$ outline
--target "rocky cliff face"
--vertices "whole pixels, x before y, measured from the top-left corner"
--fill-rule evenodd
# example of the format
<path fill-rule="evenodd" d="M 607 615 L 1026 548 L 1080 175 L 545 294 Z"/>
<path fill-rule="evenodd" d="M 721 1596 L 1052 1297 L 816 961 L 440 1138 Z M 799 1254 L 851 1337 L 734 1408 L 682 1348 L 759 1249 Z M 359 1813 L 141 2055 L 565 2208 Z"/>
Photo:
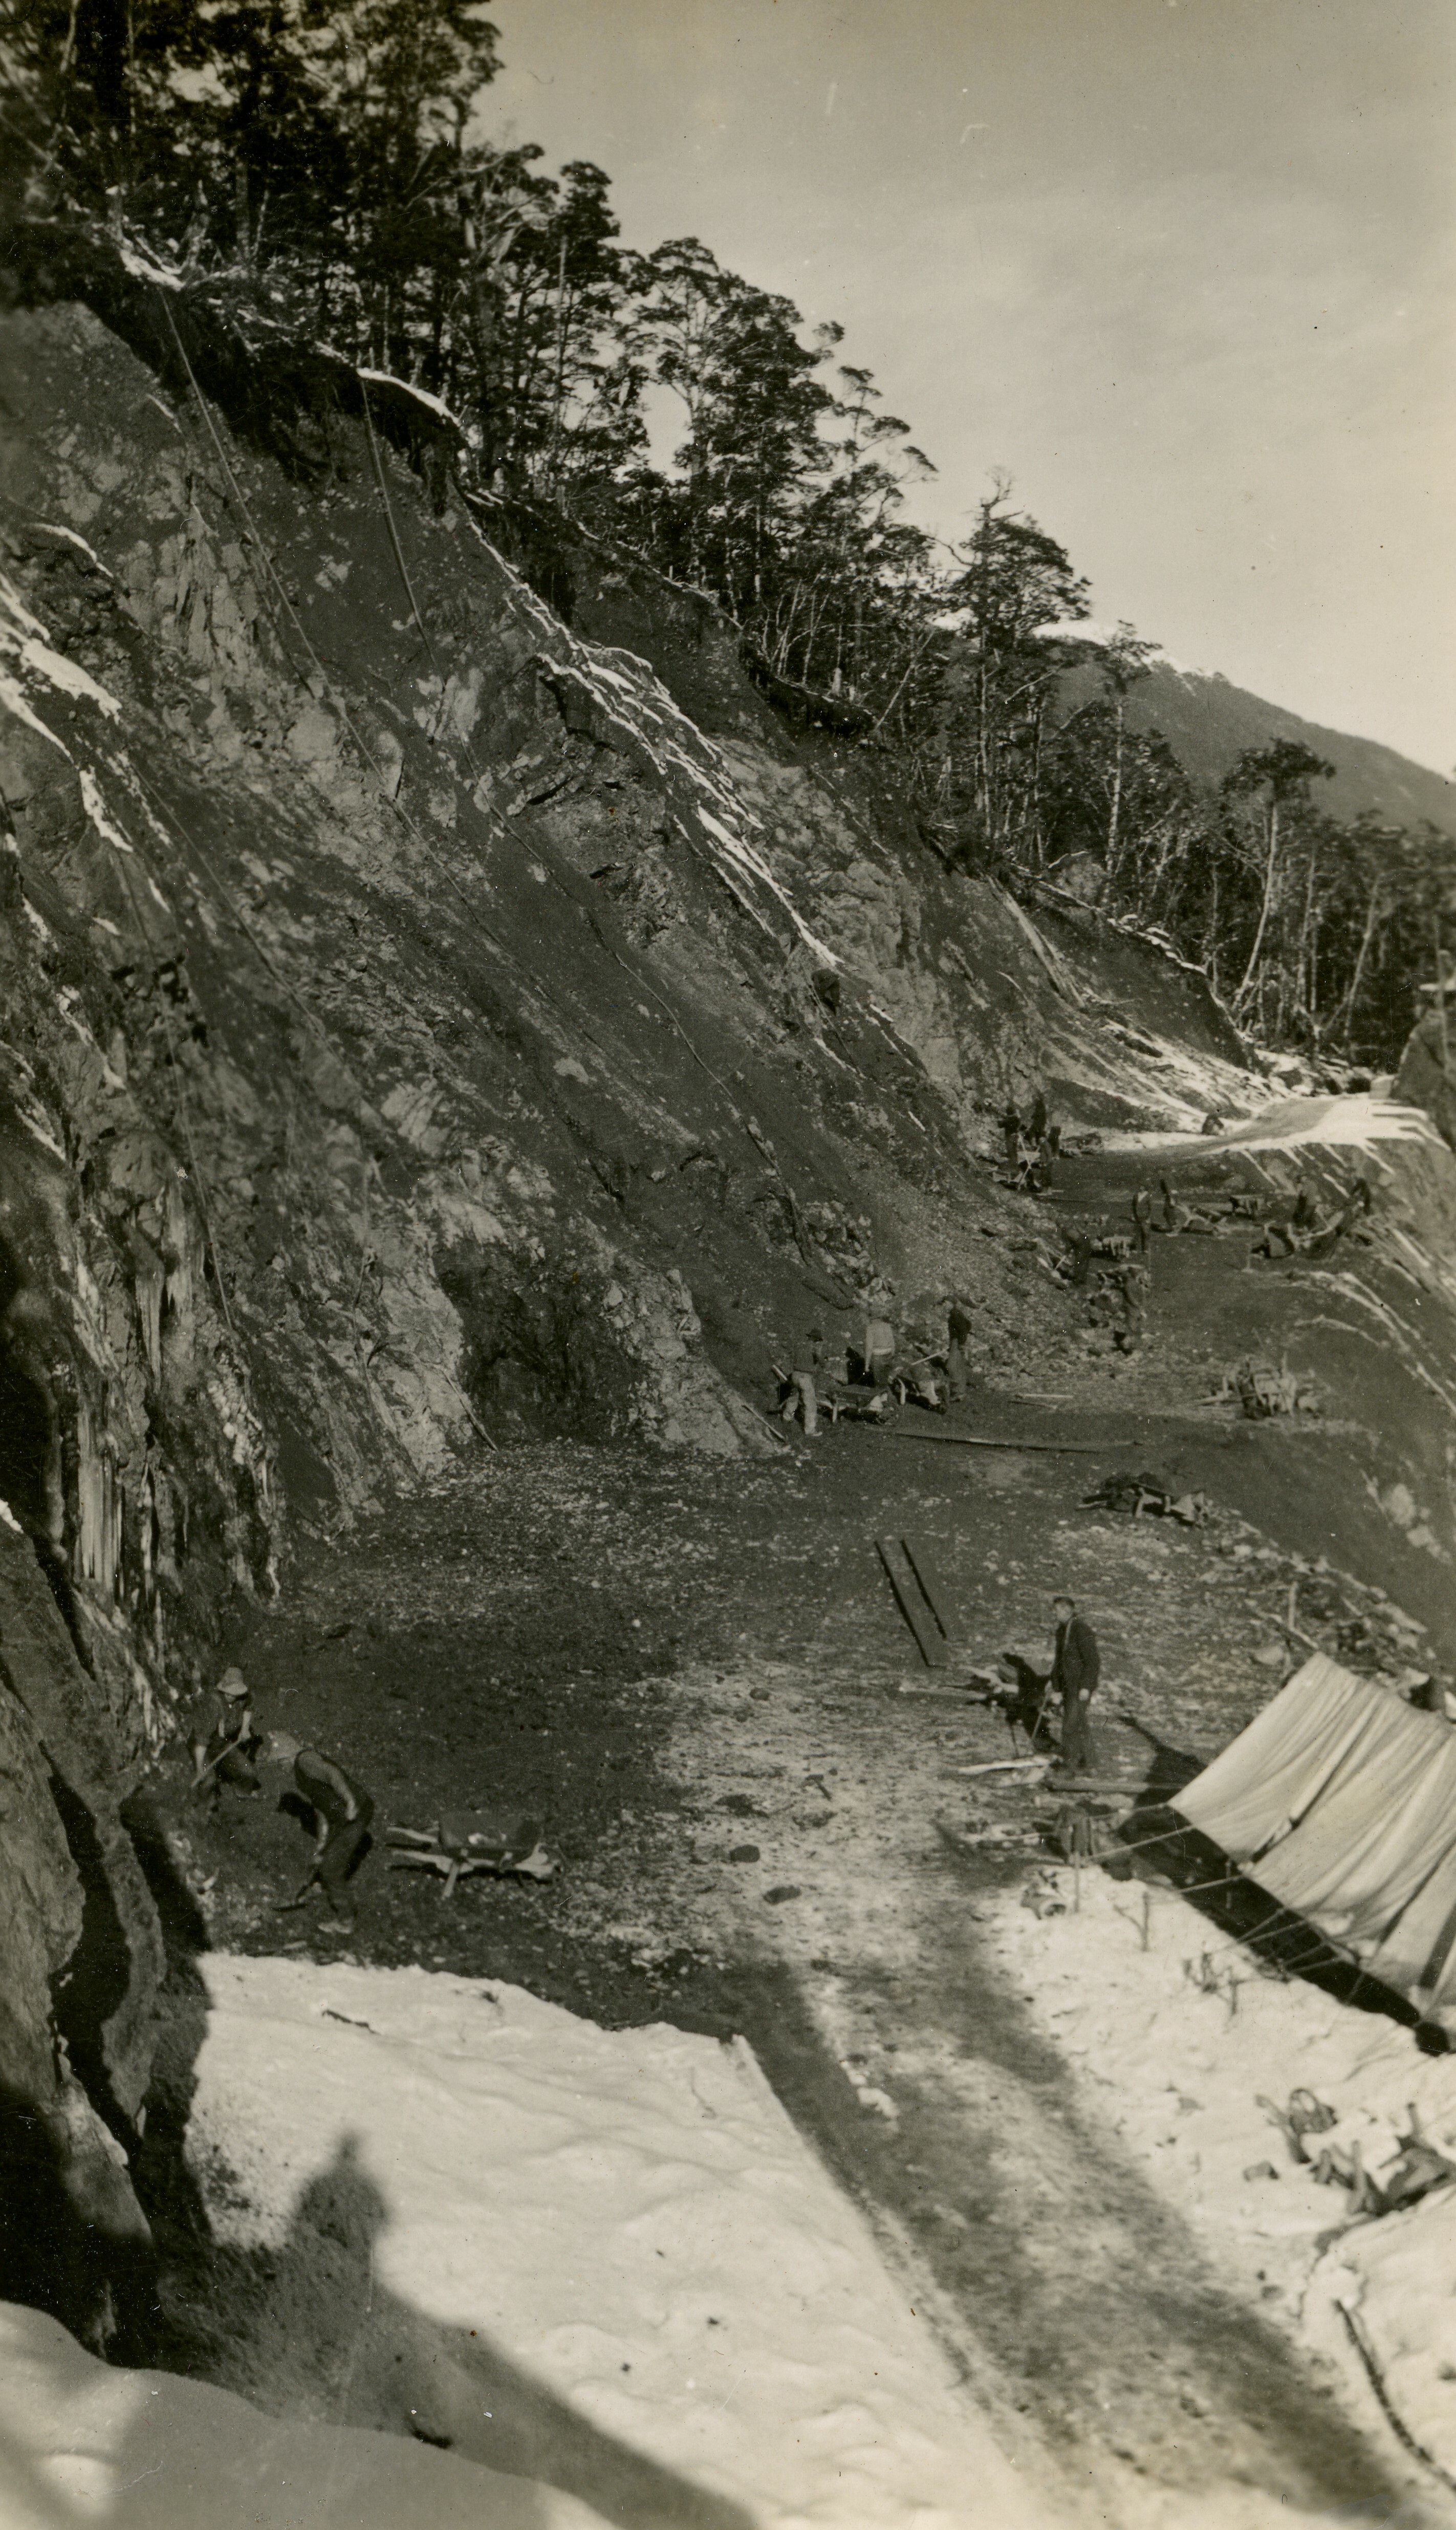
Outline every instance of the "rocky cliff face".
<path fill-rule="evenodd" d="M 212 360 L 204 405 L 181 347 L 206 348 L 196 320 L 141 276 L 122 334 L 70 300 L 0 317 L 0 1458 L 4 1765 L 19 1837 L 5 1852 L 21 1942 L 5 2007 L 3 2081 L 87 2217 L 140 2240 L 122 2158 L 142 2098 L 160 1945 L 118 1806 L 202 1674 L 236 1601 L 274 1594 L 298 1522 L 325 1529 L 469 1452 L 551 1433 L 728 1453 L 772 1448 L 753 1394 L 810 1318 L 848 1328 L 875 1272 L 909 1305 L 959 1284 L 1014 1338 L 1014 1260 L 977 1236 L 999 1202 L 977 1163 L 1004 1098 L 1042 1082 L 1064 1124 L 1195 1127 L 1210 1106 L 1248 1113 L 1264 1093 L 1202 980 L 1067 900 L 1035 920 L 993 884 L 952 877 L 926 849 L 871 748 L 794 725 L 751 685 L 717 610 L 618 555 L 470 503 L 450 482 L 446 421 L 386 382 L 269 404 L 247 347 Z M 420 443 L 431 496 L 397 453 Z"/>
<path fill-rule="evenodd" d="M 432 513 L 390 453 L 336 418 L 308 487 L 232 439 L 224 416 L 164 385 L 88 312 L 71 305 L 9 318 L 3 469 L 8 565 L 3 789 L 14 826 L 7 875 L 8 1373 L 19 1407 L 5 1480 L 26 1523 L 68 1567 L 131 1729 L 156 1727 L 127 1658 L 144 1646 L 151 1683 L 192 1659 L 226 1591 L 270 1589 L 284 1508 L 326 1519 L 485 1434 L 640 1432 L 721 1451 L 764 1445 L 736 1383 L 761 1379 L 766 1329 L 856 1297 L 872 1260 L 909 1290 L 944 1279 L 972 1196 L 963 1163 L 1006 1090 L 1043 1077 L 1064 1118 L 1185 1121 L 1248 1086 L 1201 987 L 1148 951 L 1055 943 L 995 888 L 948 880 L 876 783 L 872 759 L 786 733 L 743 678 L 712 610 L 578 544 L 567 601 L 575 621 L 658 646 L 664 668 L 570 630 L 498 552 L 458 494 Z M 1123 1018 L 1129 958 L 1163 994 L 1162 1042 Z"/>
<path fill-rule="evenodd" d="M 8 1515 L 0 1520 L 0 1896 L 6 1922 L 6 1967 L 0 1986 L 0 2268 L 5 2294 L 46 2306 L 99 2350 L 135 2326 L 149 2234 L 128 2172 L 151 2067 L 154 2003 L 164 1969 L 157 1914 L 118 1806 L 127 1776 L 100 1681 L 84 1672 L 30 1543 Z"/>
<path fill-rule="evenodd" d="M 1395 1087 L 1397 1097 L 1424 1108 L 1449 1144 L 1456 1149 L 1456 1016 L 1448 1007 L 1443 1027 L 1440 1014 L 1433 1008 L 1421 1018 L 1407 1044 Z"/>

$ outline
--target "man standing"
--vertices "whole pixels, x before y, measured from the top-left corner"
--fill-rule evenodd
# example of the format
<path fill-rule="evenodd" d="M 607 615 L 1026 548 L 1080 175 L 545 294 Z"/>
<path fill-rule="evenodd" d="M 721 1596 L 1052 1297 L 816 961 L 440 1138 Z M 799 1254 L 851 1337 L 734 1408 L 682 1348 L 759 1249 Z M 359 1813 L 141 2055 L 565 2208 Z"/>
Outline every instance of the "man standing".
<path fill-rule="evenodd" d="M 825 1349 L 822 1331 L 817 1327 L 809 1330 L 808 1337 L 799 1344 L 791 1359 L 788 1394 L 782 1408 L 782 1420 L 791 1421 L 801 1412 L 805 1437 L 814 1437 L 817 1433 L 817 1384 L 823 1376 Z"/>
<path fill-rule="evenodd" d="M 1090 1725 L 1090 1703 L 1100 1680 L 1100 1654 L 1096 1636 L 1086 1620 L 1078 1616 L 1073 1598 L 1061 1593 L 1052 1602 L 1056 1625 L 1054 1657 L 1050 1685 L 1060 1696 L 1062 1709 L 1061 1765 L 1071 1775 L 1091 1772 L 1093 1754 Z"/>
<path fill-rule="evenodd" d="M 888 1386 L 894 1364 L 896 1349 L 895 1332 L 892 1323 L 884 1313 L 888 1295 L 882 1286 L 871 1292 L 869 1297 L 862 1358 L 867 1375 L 876 1389 Z"/>
<path fill-rule="evenodd" d="M 317 1823 L 311 1868 L 297 1894 L 279 1910 L 292 1912 L 303 1906 L 315 1885 L 321 1890 L 331 1910 L 323 1921 L 337 1929 L 351 1929 L 354 1911 L 346 1886 L 367 1849 L 375 1805 L 370 1794 L 334 1760 L 312 1747 L 302 1746 L 287 1732 L 271 1732 L 263 1743 L 263 1757 L 271 1768 L 289 1772 L 293 1787 L 311 1810 Z"/>
<path fill-rule="evenodd" d="M 947 1381 L 950 1399 L 959 1402 L 966 1395 L 969 1373 L 968 1346 L 972 1330 L 972 1317 L 963 1297 L 952 1296 L 948 1302 L 947 1317 Z"/>

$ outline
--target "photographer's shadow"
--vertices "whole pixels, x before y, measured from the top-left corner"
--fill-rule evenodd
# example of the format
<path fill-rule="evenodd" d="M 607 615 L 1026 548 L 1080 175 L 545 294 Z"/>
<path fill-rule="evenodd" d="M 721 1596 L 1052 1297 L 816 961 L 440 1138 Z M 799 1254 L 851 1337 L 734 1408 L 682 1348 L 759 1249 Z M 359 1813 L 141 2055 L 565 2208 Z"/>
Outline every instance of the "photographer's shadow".
<path fill-rule="evenodd" d="M 478 2332 L 436 2321 L 379 2282 L 374 2250 L 389 2215 L 385 2200 L 361 2162 L 354 2138 L 344 2138 L 331 2165 L 304 2185 L 283 2244 L 253 2258 L 252 2292 L 241 2294 L 239 2360 L 228 2385 L 271 2411 L 406 2435 L 497 2471 L 573 2496 L 620 2530 L 753 2530 L 752 2516 L 736 2502 L 705 2491 L 585 2420 Z"/>

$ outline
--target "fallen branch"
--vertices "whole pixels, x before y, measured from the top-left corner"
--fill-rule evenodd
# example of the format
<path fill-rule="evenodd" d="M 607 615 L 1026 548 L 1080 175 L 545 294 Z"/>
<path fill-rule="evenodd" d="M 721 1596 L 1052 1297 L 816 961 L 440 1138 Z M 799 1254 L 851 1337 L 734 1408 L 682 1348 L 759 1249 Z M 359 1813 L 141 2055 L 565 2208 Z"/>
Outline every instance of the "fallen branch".
<path fill-rule="evenodd" d="M 1336 2298 L 1335 2303 L 1362 2363 L 1375 2396 L 1392 2429 L 1404 2447 L 1449 2489 L 1456 2493 L 1456 2481 L 1413 2435 L 1396 2408 L 1387 2389 L 1367 2331 L 1355 2311 L 1344 2301 Z"/>
<path fill-rule="evenodd" d="M 1305 1645 L 1314 1653 L 1321 1653 L 1323 1647 L 1308 1633 L 1288 1620 L 1273 1616 L 1269 1621 L 1275 1628 Z"/>
<path fill-rule="evenodd" d="M 906 1430 L 896 1427 L 888 1436 L 902 1441 L 970 1448 L 1011 1451 L 1021 1453 L 1105 1455 L 1105 1445 L 1096 1443 L 1058 1442 L 998 1439 L 939 1432 Z"/>
<path fill-rule="evenodd" d="M 1052 1761 L 1051 1756 L 1019 1758 L 984 1762 L 968 1766 L 952 1768 L 949 1772 L 960 1778 L 978 1777 L 998 1772 L 1020 1771 L 1048 1767 Z"/>

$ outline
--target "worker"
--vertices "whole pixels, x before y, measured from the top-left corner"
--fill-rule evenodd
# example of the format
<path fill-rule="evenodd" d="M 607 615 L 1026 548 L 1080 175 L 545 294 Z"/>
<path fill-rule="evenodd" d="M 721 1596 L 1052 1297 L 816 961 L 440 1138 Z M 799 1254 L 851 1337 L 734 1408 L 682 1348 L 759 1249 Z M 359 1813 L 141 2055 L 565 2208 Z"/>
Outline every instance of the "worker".
<path fill-rule="evenodd" d="M 969 1375 L 968 1346 L 972 1331 L 972 1317 L 968 1306 L 963 1297 L 952 1296 L 948 1302 L 946 1361 L 949 1396 L 954 1402 L 963 1399 L 967 1390 Z"/>
<path fill-rule="evenodd" d="M 1087 1283 L 1094 1251 L 1094 1239 L 1086 1231 L 1079 1231 L 1070 1235 L 1068 1253 L 1062 1261 L 1063 1277 L 1073 1289 L 1082 1289 Z"/>
<path fill-rule="evenodd" d="M 301 1909 L 315 1886 L 324 1894 L 332 1913 L 321 1920 L 332 1929 L 351 1929 L 354 1909 L 347 1886 L 368 1848 L 375 1802 L 365 1789 L 334 1759 L 279 1731 L 269 1732 L 262 1744 L 261 1762 L 272 1775 L 287 1775 L 291 1787 L 310 1808 L 316 1823 L 311 1867 L 297 1894 L 278 1911 Z"/>
<path fill-rule="evenodd" d="M 895 1359 L 896 1344 L 893 1325 L 883 1313 L 884 1303 L 888 1295 L 882 1288 L 870 1293 L 863 1348 L 863 1359 L 866 1375 L 876 1388 L 889 1386 Z"/>
<path fill-rule="evenodd" d="M 1043 1089 L 1038 1086 L 1033 1099 L 1030 1122 L 1030 1133 L 1032 1140 L 1040 1144 L 1047 1135 L 1049 1124 L 1048 1103 Z"/>
<path fill-rule="evenodd" d="M 1146 1334 L 1146 1316 L 1149 1277 L 1148 1268 L 1134 1261 L 1128 1261 L 1115 1269 L 1109 1279 L 1120 1297 L 1123 1314 L 1123 1325 L 1115 1331 L 1114 1340 L 1119 1350 L 1130 1351 L 1143 1342 Z"/>
<path fill-rule="evenodd" d="M 192 1789 L 213 1809 L 220 1804 L 223 1784 L 243 1791 L 257 1791 L 260 1783 L 250 1761 L 258 1743 L 246 1680 L 240 1668 L 230 1665 L 217 1681 L 211 1729 L 205 1735 L 199 1727 L 189 1742 L 193 1762 Z"/>
<path fill-rule="evenodd" d="M 1132 1200 L 1132 1212 L 1135 1241 L 1140 1259 L 1146 1262 L 1150 1252 L 1153 1216 L 1153 1202 L 1150 1190 L 1145 1185 L 1136 1191 Z"/>
<path fill-rule="evenodd" d="M 782 1407 L 782 1420 L 791 1421 L 801 1413 L 805 1437 L 816 1437 L 818 1429 L 818 1401 L 817 1386 L 824 1374 L 825 1348 L 823 1331 L 815 1326 L 799 1345 L 790 1365 L 788 1394 Z"/>
<path fill-rule="evenodd" d="M 1356 1178 L 1339 1212 L 1330 1225 L 1336 1239 L 1352 1232 L 1358 1219 L 1369 1216 L 1372 1210 L 1372 1196 L 1368 1181 L 1362 1176 Z"/>
<path fill-rule="evenodd" d="M 1006 1166 L 1014 1172 L 1018 1168 L 1020 1159 L 1021 1122 L 1015 1102 L 1013 1098 L 1008 1102 L 1001 1121 Z"/>
<path fill-rule="evenodd" d="M 1096 1637 L 1088 1622 L 1078 1615 L 1074 1598 L 1060 1593 L 1052 1601 L 1056 1629 L 1051 1683 L 1053 1695 L 1060 1696 L 1062 1712 L 1060 1754 L 1062 1767 L 1072 1774 L 1089 1774 L 1093 1761 L 1089 1706 L 1100 1681 L 1100 1653 Z"/>
<path fill-rule="evenodd" d="M 1021 1725 L 1032 1747 L 1050 1742 L 1046 1718 L 1052 1698 L 1052 1677 L 1037 1670 L 1019 1654 L 1008 1650 L 999 1655 L 991 1698 L 1011 1722 Z"/>

